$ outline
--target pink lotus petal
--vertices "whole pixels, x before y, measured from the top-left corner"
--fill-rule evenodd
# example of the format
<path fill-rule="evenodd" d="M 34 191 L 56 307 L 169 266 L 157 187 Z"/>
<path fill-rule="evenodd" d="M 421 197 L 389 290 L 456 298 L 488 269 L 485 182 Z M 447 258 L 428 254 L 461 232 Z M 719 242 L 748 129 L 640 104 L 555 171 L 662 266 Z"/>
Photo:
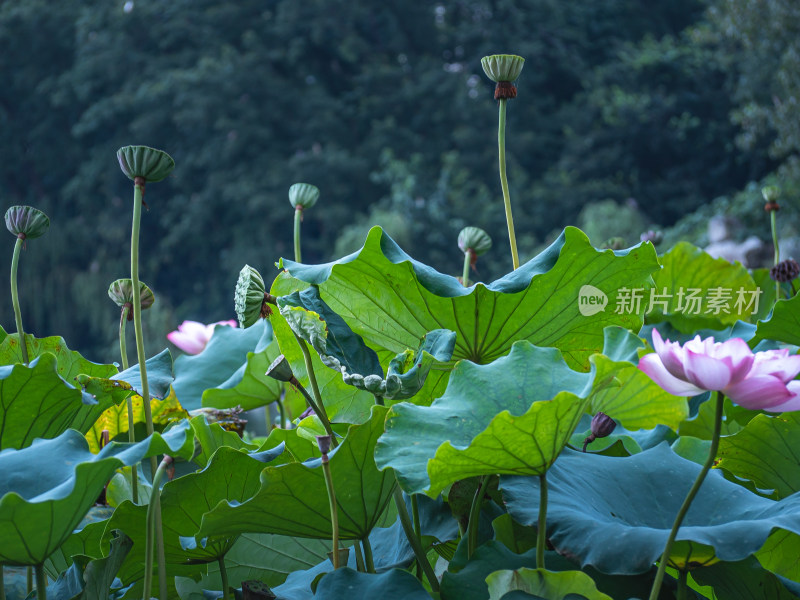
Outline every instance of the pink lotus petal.
<path fill-rule="evenodd" d="M 789 400 L 783 403 L 763 409 L 772 412 L 787 412 L 800 410 L 800 380 L 796 380 L 788 383 L 786 388 L 794 395 Z"/>
<path fill-rule="evenodd" d="M 786 382 L 792 380 L 800 371 L 800 355 L 787 356 L 783 356 L 775 354 L 765 355 L 768 353 L 758 353 L 756 356 L 756 361 L 751 372 L 753 374 L 770 374 L 775 376 Z"/>
<path fill-rule="evenodd" d="M 168 340 L 180 349 L 188 354 L 199 354 L 205 347 L 205 343 L 202 339 L 198 339 L 196 336 L 190 335 L 180 331 L 174 331 L 167 334 Z"/>
<path fill-rule="evenodd" d="M 698 387 L 707 390 L 720 390 L 726 387 L 730 383 L 732 373 L 730 367 L 720 360 L 711 356 L 694 352 L 690 350 L 687 353 L 685 368 L 688 380 Z"/>
<path fill-rule="evenodd" d="M 688 382 L 673 376 L 665 367 L 657 354 L 652 353 L 642 357 L 639 362 L 638 368 L 644 372 L 657 384 L 669 393 L 679 396 L 694 396 L 703 392 L 704 390 L 697 387 Z"/>
<path fill-rule="evenodd" d="M 765 409 L 771 406 L 776 406 L 789 400 L 793 395 L 782 380 L 772 375 L 757 375 L 750 376 L 738 383 L 733 384 L 722 390 L 733 402 L 748 409 L 755 410 Z"/>
<path fill-rule="evenodd" d="M 653 329 L 652 334 L 653 342 L 653 346 L 657 354 L 667 371 L 674 377 L 680 379 L 685 380 L 686 376 L 684 368 L 684 351 L 678 343 L 671 343 L 669 340 L 663 341 L 657 329 Z"/>
<path fill-rule="evenodd" d="M 731 379 L 730 383 L 735 383 L 741 380 L 748 375 L 755 360 L 755 356 L 746 342 L 740 338 L 733 338 L 721 344 L 716 356 L 728 365 L 731 371 Z"/>

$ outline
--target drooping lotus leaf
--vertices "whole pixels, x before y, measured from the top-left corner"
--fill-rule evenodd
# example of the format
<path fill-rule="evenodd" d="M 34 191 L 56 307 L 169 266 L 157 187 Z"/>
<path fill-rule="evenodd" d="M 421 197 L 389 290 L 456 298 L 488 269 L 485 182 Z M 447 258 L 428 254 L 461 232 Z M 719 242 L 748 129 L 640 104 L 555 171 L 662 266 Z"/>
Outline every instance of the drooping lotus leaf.
<path fill-rule="evenodd" d="M 767 339 L 780 341 L 789 344 L 800 345 L 800 294 L 790 299 L 777 301 L 771 315 L 765 320 L 759 321 L 757 326 L 756 339 Z"/>
<path fill-rule="evenodd" d="M 58 365 L 55 355 L 46 353 L 31 362 L 27 367 L 21 363 L 0 367 L 0 449 L 11 448 L 22 448 L 30 444 L 35 438 L 56 437 L 70 428 L 83 432 L 88 430 L 106 408 L 112 405 L 114 400 L 109 396 L 99 402 L 67 382 L 58 372 Z"/>
<path fill-rule="evenodd" d="M 411 398 L 422 390 L 432 369 L 442 371 L 451 369 L 448 364 L 452 356 L 455 344 L 456 334 L 450 330 L 440 329 L 429 332 L 425 336 L 416 352 L 409 350 L 399 354 L 389 362 L 386 380 L 399 380 L 399 389 L 388 397 L 392 400 L 401 400 Z"/>
<path fill-rule="evenodd" d="M 228 431 L 223 428 L 219 423 L 208 423 L 204 416 L 200 415 L 193 418 L 189 421 L 194 432 L 195 438 L 200 443 L 200 452 L 195 454 L 192 460 L 202 467 L 206 467 L 211 456 L 221 447 L 226 447 L 238 450 L 252 451 L 256 449 L 255 445 L 244 441 L 236 432 Z"/>
<path fill-rule="evenodd" d="M 675 516 L 702 466 L 677 456 L 665 443 L 627 458 L 612 458 L 566 450 L 548 474 L 548 538 L 559 552 L 573 557 L 583 565 L 592 565 L 602 572 L 614 574 L 637 574 L 649 570 L 662 552 Z M 719 471 L 713 469 L 707 476 L 677 535 L 678 542 L 671 553 L 670 562 L 680 566 L 686 564 L 688 550 L 707 563 L 706 550 L 711 548 L 719 561 L 739 561 L 757 552 L 775 528 L 800 533 L 800 495 L 794 495 L 777 502 L 754 494 L 742 487 L 725 479 Z M 500 485 L 507 508 L 514 519 L 525 525 L 536 523 L 538 516 L 539 479 L 531 477 L 502 477 Z"/>
<path fill-rule="evenodd" d="M 78 352 L 70 350 L 63 338 L 55 336 L 43 338 L 36 338 L 31 335 L 26 334 L 28 353 L 30 361 L 46 353 L 52 354 L 56 357 L 58 365 L 58 372 L 67 382 L 74 383 L 74 378 L 80 374 L 104 378 L 109 378 L 118 373 L 118 369 L 113 365 L 98 364 L 83 358 Z M 16 333 L 5 336 L 0 344 L 0 365 L 9 365 L 23 362 L 18 337 Z"/>
<path fill-rule="evenodd" d="M 268 323 L 264 327 L 270 330 L 270 336 L 263 335 L 253 352 L 248 352 L 246 361 L 235 374 L 218 387 L 205 390 L 202 396 L 202 406 L 220 409 L 232 408 L 239 406 L 244 410 L 252 410 L 269 404 L 280 398 L 283 387 L 280 383 L 265 374 L 272 361 L 280 354 L 277 342 L 271 337 L 271 328 Z"/>
<path fill-rule="evenodd" d="M 167 453 L 188 458 L 194 447 L 188 423 L 182 423 L 162 435 L 157 433 L 143 441 L 135 444 L 120 444 L 112 442 L 97 454 L 91 453 L 84 437 L 75 430 L 68 430 L 53 440 L 36 440 L 30 447 L 20 450 L 8 449 L 0 452 L 0 563 L 24 565 L 39 565 L 68 538 L 97 498 L 106 483 L 117 468 L 137 462 L 148 456 Z"/>
<path fill-rule="evenodd" d="M 741 430 L 733 435 L 721 438 L 718 455 L 720 467 L 740 478 L 753 482 L 758 489 L 774 490 L 778 499 L 787 497 L 800 490 L 800 415 L 796 412 L 788 412 L 776 416 L 758 415 Z"/>
<path fill-rule="evenodd" d="M 261 486 L 254 496 L 240 504 L 221 502 L 204 515 L 196 538 L 231 535 L 247 532 L 270 533 L 300 537 L 331 538 L 330 512 L 324 478 L 320 461 L 313 459 L 302 463 L 290 463 L 275 467 L 266 466 L 261 473 Z M 367 535 L 378 521 L 392 495 L 395 481 L 392 470 L 378 471 L 373 457 L 376 440 L 382 432 L 387 408 L 375 406 L 368 422 L 350 427 L 346 437 L 330 454 L 330 465 L 338 506 L 340 539 L 360 539 Z"/>
<path fill-rule="evenodd" d="M 57 579 L 59 575 L 73 564 L 73 556 L 81 555 L 93 558 L 102 558 L 103 554 L 100 547 L 100 543 L 106 526 L 106 520 L 90 522 L 75 530 L 59 548 L 50 555 L 43 565 L 50 579 Z M 90 509 L 87 517 L 91 516 L 94 509 Z"/>
<path fill-rule="evenodd" d="M 592 393 L 590 413 L 594 414 L 602 412 L 616 420 L 629 430 L 644 429 L 652 429 L 660 424 L 666 425 L 675 430 L 688 415 L 688 407 L 686 398 L 675 396 L 666 392 L 642 371 L 638 369 L 638 359 L 637 350 L 644 345 L 641 339 L 627 330 L 610 326 L 604 332 L 605 340 L 602 354 L 593 355 L 590 360 L 596 367 L 596 381 L 614 380 L 614 385 L 600 386 Z"/>
<path fill-rule="evenodd" d="M 692 572 L 692 577 L 698 584 L 713 587 L 717 597 L 729 600 L 795 600 L 798 596 L 796 587 L 794 593 L 776 576 L 763 568 L 756 559 L 751 558 L 733 563 L 720 562 L 706 568 L 696 570 Z"/>
<path fill-rule="evenodd" d="M 182 355 L 175 360 L 174 367 L 175 379 L 172 385 L 176 395 L 182 406 L 188 410 L 198 409 L 203 405 L 202 398 L 206 390 L 224 386 L 231 387 L 240 381 L 244 371 L 239 370 L 247 362 L 248 354 L 260 346 L 261 342 L 270 336 L 269 325 L 263 320 L 246 329 L 227 327 L 218 327 L 204 351 L 197 355 Z"/>
<path fill-rule="evenodd" d="M 473 476 L 496 473 L 540 475 L 549 468 L 571 435 L 588 403 L 595 373 L 580 373 L 570 369 L 559 351 L 553 348 L 538 348 L 523 340 L 514 344 L 510 353 L 488 365 L 479 365 L 463 360 L 455 367 L 445 394 L 429 407 L 401 403 L 392 407 L 386 422 L 386 433 L 380 438 L 376 452 L 377 466 L 395 468 L 401 486 L 409 493 L 424 492 L 434 497 L 450 483 Z"/>
<path fill-rule="evenodd" d="M 238 534 L 217 536 L 196 540 L 193 535 L 200 525 L 203 515 L 221 501 L 240 502 L 252 496 L 259 488 L 259 475 L 265 464 L 232 448 L 222 447 L 215 453 L 213 461 L 202 471 L 185 475 L 163 485 L 161 496 L 161 507 L 166 561 L 170 565 L 171 573 L 177 575 L 187 575 L 181 565 L 206 563 L 215 561 L 232 547 Z M 107 526 L 105 536 L 106 540 L 112 529 L 120 529 L 129 533 L 134 542 L 134 548 L 120 569 L 119 576 L 126 585 L 143 579 L 144 572 L 146 507 L 125 502 L 117 508 Z M 282 453 L 284 447 L 280 446 L 271 451 L 272 457 Z"/>
<path fill-rule="evenodd" d="M 169 349 L 165 349 L 157 355 L 145 361 L 149 391 L 151 398 L 165 399 L 170 392 L 170 387 L 173 381 L 173 361 Z M 127 382 L 139 395 L 143 395 L 142 380 L 139 365 L 137 364 L 109 378 L 114 380 Z"/>
<path fill-rule="evenodd" d="M 310 344 L 319 355 L 324 365 L 335 370 L 366 377 L 370 375 L 383 376 L 383 370 L 375 352 L 365 344 L 360 336 L 354 333 L 344 320 L 337 314 L 320 298 L 318 288 L 313 285 L 302 291 L 278 298 L 277 302 L 282 315 L 291 328 L 293 332 Z"/>
<path fill-rule="evenodd" d="M 604 326 L 618 325 L 635 331 L 639 329 L 644 308 L 628 313 L 628 305 L 616 307 L 617 289 L 639 287 L 647 291 L 652 286 L 650 274 L 659 268 L 653 247 L 645 243 L 624 251 L 595 251 L 582 231 L 570 227 L 545 251 L 518 269 L 491 284 L 464 288 L 456 278 L 442 274 L 408 256 L 391 238 L 376 227 L 371 230 L 362 250 L 334 262 L 322 265 L 305 265 L 283 259 L 281 265 L 295 278 L 319 286 L 321 298 L 378 354 L 382 364 L 409 348 L 416 348 L 419 340 L 429 331 L 442 328 L 455 331 L 458 336 L 453 358 L 486 364 L 509 352 L 513 342 L 525 339 L 536 345 L 560 348 L 570 367 L 589 370 L 588 356 L 602 349 Z M 588 285 L 594 287 L 609 299 L 606 309 L 584 317 L 579 310 L 581 288 Z"/>
<path fill-rule="evenodd" d="M 647 292 L 643 299 L 647 306 L 647 323 L 655 323 L 666 320 L 679 330 L 686 333 L 705 328 L 718 329 L 722 326 L 732 325 L 738 320 L 747 321 L 753 312 L 757 312 L 761 301 L 754 280 L 740 263 L 731 263 L 723 258 L 715 259 L 702 250 L 686 242 L 680 242 L 660 258 L 663 268 L 653 275 L 655 286 L 652 292 Z"/>
<path fill-rule="evenodd" d="M 405 600 L 430 600 L 431 597 L 419 581 L 409 572 L 395 569 L 379 574 L 361 573 L 350 568 L 344 567 L 326 574 L 318 583 L 314 598 L 320 600 L 340 600 L 347 597 L 358 598 L 401 598 Z"/>
<path fill-rule="evenodd" d="M 504 570 L 496 571 L 487 577 L 487 583 L 490 595 L 490 600 L 500 600 L 508 593 L 514 591 L 520 591 L 550 600 L 564 600 L 573 594 L 582 596 L 588 600 L 613 600 L 610 596 L 598 591 L 593 579 L 581 571 L 566 571 L 556 572 L 543 569 L 520 568 L 515 570 Z"/>
<path fill-rule="evenodd" d="M 102 444 L 103 431 L 108 431 L 110 440 L 129 430 L 127 401 L 111 406 L 102 413 L 86 433 L 86 438 L 92 452 L 98 452 Z M 171 422 L 187 417 L 188 414 L 178 402 L 175 393 L 171 392 L 164 400 L 153 398 L 150 402 L 152 422 L 158 427 L 162 427 Z M 133 407 L 134 424 L 145 423 L 146 421 L 143 404 L 143 398 L 137 394 L 132 396 L 131 400 Z"/>
<path fill-rule="evenodd" d="M 67 570 L 59 575 L 58 579 L 47 589 L 48 597 L 57 600 L 61 599 L 78 600 L 95 600 L 109 597 L 109 592 L 120 566 L 134 544 L 131 539 L 122 532 L 116 530 L 110 545 L 110 551 L 107 557 L 93 560 L 87 556 L 76 556 L 75 560 Z"/>

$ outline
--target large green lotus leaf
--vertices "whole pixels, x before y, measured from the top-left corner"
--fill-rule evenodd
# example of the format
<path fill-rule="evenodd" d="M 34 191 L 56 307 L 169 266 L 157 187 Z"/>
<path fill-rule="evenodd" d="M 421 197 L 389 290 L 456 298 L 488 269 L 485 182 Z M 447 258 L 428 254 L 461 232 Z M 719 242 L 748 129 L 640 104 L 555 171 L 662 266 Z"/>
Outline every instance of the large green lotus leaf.
<path fill-rule="evenodd" d="M 172 386 L 182 406 L 188 410 L 201 408 L 204 391 L 212 388 L 235 385 L 242 377 L 241 367 L 247 362 L 248 354 L 258 347 L 263 340 L 270 335 L 269 324 L 262 319 L 250 328 L 244 329 L 218 326 L 204 351 L 196 355 L 183 355 L 177 358 L 174 365 L 175 379 Z"/>
<path fill-rule="evenodd" d="M 194 448 L 188 423 L 184 422 L 162 435 L 156 434 L 137 444 L 110 443 L 97 454 L 91 452 L 83 435 L 74 430 L 68 430 L 53 440 L 35 440 L 30 447 L 20 450 L 7 449 L 0 452 L 0 563 L 30 565 L 40 564 L 68 538 L 97 498 L 104 486 L 117 468 L 139 462 L 147 456 L 167 453 L 172 455 L 189 456 Z"/>
<path fill-rule="evenodd" d="M 202 467 L 206 467 L 211 456 L 221 447 L 228 447 L 239 450 L 251 451 L 256 449 L 256 445 L 246 442 L 235 431 L 227 431 L 218 423 L 213 423 L 209 424 L 203 415 L 200 415 L 191 419 L 190 422 L 196 439 L 200 445 L 200 452 L 195 454 L 192 460 Z"/>
<path fill-rule="evenodd" d="M 225 556 L 225 562 L 229 585 L 234 588 L 240 587 L 243 581 L 258 580 L 272 587 L 282 584 L 290 573 L 310 568 L 326 559 L 331 547 L 330 540 L 299 538 L 268 534 L 242 534 L 231 549 Z M 208 575 L 203 577 L 202 584 L 205 589 L 221 589 L 221 579 L 218 565 L 213 563 L 209 565 Z"/>
<path fill-rule="evenodd" d="M 401 598 L 405 600 L 430 600 L 431 597 L 419 581 L 412 575 L 406 571 L 394 569 L 381 574 L 361 573 L 350 568 L 344 567 L 326 574 L 319 582 L 313 598 L 320 600 L 340 600 L 347 597 L 358 598 Z"/>
<path fill-rule="evenodd" d="M 45 561 L 44 566 L 47 573 L 52 579 L 56 579 L 60 573 L 69 568 L 73 562 L 72 557 L 78 555 L 87 556 L 93 558 L 102 558 L 103 554 L 100 547 L 100 543 L 107 524 L 107 520 L 91 522 L 74 531 L 60 547 Z"/>
<path fill-rule="evenodd" d="M 445 394 L 428 407 L 403 403 L 393 406 L 387 418 L 385 434 L 380 438 L 376 452 L 376 462 L 380 468 L 393 467 L 400 483 L 408 493 L 424 492 L 434 496 L 450 483 L 472 476 L 495 473 L 518 474 L 541 474 L 547 470 L 568 440 L 588 403 L 595 374 L 575 372 L 566 363 L 560 351 L 554 348 L 539 348 L 524 341 L 514 344 L 510 353 L 487 366 L 460 360 L 453 371 Z"/>
<path fill-rule="evenodd" d="M 800 535 L 789 531 L 780 530 L 773 533 L 759 551 L 754 555 L 763 568 L 775 574 L 795 582 L 800 581 Z"/>
<path fill-rule="evenodd" d="M 318 353 L 309 348 L 313 369 L 327 413 L 332 422 L 349 423 L 362 423 L 368 420 L 371 408 L 375 403 L 374 397 L 370 393 L 344 383 L 341 372 L 337 372 L 324 365 Z M 295 376 L 311 394 L 312 389 L 309 380 L 302 351 L 292 330 L 282 315 L 277 310 L 272 313 L 270 321 L 281 352 L 289 362 Z M 283 273 L 276 278 L 270 292 L 276 296 L 285 296 L 301 289 L 306 289 L 308 285 Z M 306 404 L 300 392 L 292 386 L 287 386 L 285 402 Z"/>
<path fill-rule="evenodd" d="M 712 586 L 717 597 L 727 600 L 792 600 L 799 598 L 778 577 L 763 568 L 756 559 L 751 558 L 734 563 L 720 562 L 708 567 L 692 571 L 692 577 L 699 585 Z"/>
<path fill-rule="evenodd" d="M 267 376 L 266 372 L 270 365 L 280 353 L 277 342 L 272 336 L 270 327 L 270 336 L 263 335 L 254 351 L 247 354 L 247 362 L 227 381 L 219 387 L 207 389 L 202 393 L 202 406 L 222 409 L 233 408 L 239 406 L 244 410 L 250 410 L 264 406 L 271 403 L 280 398 L 283 385 L 276 380 Z"/>
<path fill-rule="evenodd" d="M 714 402 L 703 400 L 698 409 L 697 413 L 694 417 L 684 420 L 680 425 L 678 433 L 683 436 L 689 436 L 710 441 L 714 430 L 715 410 Z M 735 434 L 743 428 L 746 424 L 756 413 L 734 404 L 726 397 L 723 403 L 723 411 L 724 417 L 721 427 L 721 433 L 723 437 Z M 705 397 L 711 397 L 707 393 Z"/>
<path fill-rule="evenodd" d="M 702 466 L 677 456 L 665 443 L 627 458 L 613 458 L 566 450 L 548 474 L 548 538 L 559 552 L 573 557 L 583 565 L 592 565 L 602 572 L 614 574 L 633 574 L 648 571 L 662 552 L 675 516 Z M 707 476 L 677 535 L 678 542 L 669 559 L 679 566 L 687 562 L 687 551 L 692 552 L 691 562 L 708 562 L 707 549 L 712 549 L 718 560 L 739 561 L 757 552 L 775 528 L 800 533 L 800 495 L 795 495 L 777 502 L 754 494 L 742 487 L 725 479 L 720 471 L 712 470 Z M 533 525 L 538 519 L 539 477 L 502 477 L 500 485 L 509 512 L 520 524 Z"/>
<path fill-rule="evenodd" d="M 514 570 L 499 570 L 489 575 L 486 579 L 490 595 L 490 600 L 500 600 L 508 593 L 514 591 L 520 591 L 551 600 L 563 600 L 572 594 L 580 595 L 588 600 L 613 600 L 611 597 L 599 591 L 591 577 L 580 571 L 567 571 L 557 572 L 540 569 L 521 568 Z"/>
<path fill-rule="evenodd" d="M 117 373 L 118 369 L 114 365 L 100 364 L 92 362 L 82 357 L 78 352 L 69 350 L 64 339 L 60 337 L 35 338 L 31 335 L 26 335 L 29 357 L 31 361 L 47 353 L 52 354 L 57 358 L 59 374 L 70 383 L 79 373 L 96 377 L 109 378 Z M 18 334 L 10 334 L 5 337 L 0 344 L 0 365 L 8 365 L 22 362 Z"/>
<path fill-rule="evenodd" d="M 754 418 L 741 430 L 733 435 L 722 437 L 720 441 L 718 466 L 738 477 L 753 482 L 758 489 L 775 490 L 777 499 L 786 497 L 800 490 L 800 415 L 796 412 L 788 412 L 777 416 L 759 415 Z"/>
<path fill-rule="evenodd" d="M 289 325 L 294 333 L 311 345 L 317 352 L 325 365 L 332 369 L 362 376 L 374 375 L 383 376 L 383 370 L 375 352 L 365 344 L 361 337 L 352 331 L 345 321 L 320 298 L 317 286 L 311 286 L 303 290 L 277 299 L 281 314 Z"/>
<path fill-rule="evenodd" d="M 740 320 L 747 321 L 758 308 L 756 302 L 760 301 L 755 283 L 745 268 L 740 263 L 731 263 L 722 258 L 714 259 L 702 250 L 686 242 L 680 242 L 660 258 L 663 268 L 653 276 L 655 286 L 652 292 L 646 290 L 643 301 L 647 309 L 646 317 L 648 324 L 667 320 L 681 332 L 691 332 L 704 328 L 717 329 L 733 324 Z"/>
<path fill-rule="evenodd" d="M 145 363 L 147 374 L 149 393 L 152 398 L 165 399 L 169 394 L 171 385 L 173 381 L 173 361 L 169 349 L 165 349 L 157 355 L 146 360 Z M 137 364 L 109 378 L 112 380 L 125 382 L 141 396 L 143 392 L 141 375 L 138 363 Z"/>
<path fill-rule="evenodd" d="M 22 448 L 28 445 L 36 438 L 55 437 L 71 428 L 86 433 L 107 407 L 113 405 L 113 398 L 107 397 L 98 402 L 69 383 L 59 374 L 57 360 L 54 355 L 47 353 L 35 359 L 27 367 L 21 363 L 0 367 L 0 449 L 11 448 Z"/>
<path fill-rule="evenodd" d="M 775 287 L 775 281 L 770 278 L 770 269 L 765 268 L 751 270 L 751 275 L 758 289 L 763 290 L 759 300 L 758 310 L 753 312 L 750 318 L 751 322 L 755 323 L 759 320 L 763 320 L 767 319 L 772 310 L 776 300 Z"/>
<path fill-rule="evenodd" d="M 591 397 L 591 414 L 602 412 L 617 420 L 628 430 L 652 429 L 661 424 L 676 430 L 681 422 L 688 416 L 688 406 L 686 398 L 675 396 L 666 392 L 642 371 L 638 369 L 638 357 L 637 350 L 645 345 L 642 340 L 629 331 L 614 327 L 608 327 L 604 332 L 603 354 L 594 355 L 589 359 L 596 368 L 595 381 L 600 382 L 614 380 L 614 385 L 596 386 Z"/>
<path fill-rule="evenodd" d="M 221 502 L 202 517 L 202 525 L 196 535 L 198 539 L 209 536 L 230 535 L 247 532 L 264 533 L 316 538 L 331 538 L 330 510 L 320 459 L 312 459 L 302 463 L 290 463 L 275 467 L 266 466 L 261 475 L 261 487 L 253 497 L 240 504 Z M 392 470 L 379 471 L 373 458 L 376 441 L 382 432 L 387 408 L 375 406 L 368 422 L 350 427 L 346 437 L 330 454 L 330 465 L 338 507 L 339 529 L 341 539 L 363 538 L 374 527 L 391 497 L 395 482 Z"/>
<path fill-rule="evenodd" d="M 595 251 L 582 231 L 570 227 L 540 255 L 506 276 L 488 285 L 480 283 L 465 289 L 456 278 L 442 274 L 408 256 L 387 234 L 377 227 L 371 230 L 362 250 L 335 262 L 317 266 L 300 264 L 284 259 L 281 264 L 293 277 L 319 286 L 322 299 L 377 351 L 382 364 L 409 348 L 415 348 L 423 335 L 435 329 L 450 329 L 458 334 L 453 358 L 487 364 L 509 352 L 514 341 L 527 340 L 534 344 L 560 348 L 570 367 L 589 370 L 588 357 L 602 348 L 604 327 L 616 324 L 636 331 L 640 326 L 643 309 L 632 313 L 614 310 L 617 290 L 627 286 L 648 289 L 653 285 L 649 275 L 659 267 L 651 244 L 642 244 L 625 251 Z M 579 310 L 579 297 L 584 286 L 593 286 L 608 297 L 608 308 L 584 317 Z"/>
<path fill-rule="evenodd" d="M 283 447 L 279 446 L 257 459 L 229 447 L 220 447 L 206 468 L 199 472 L 185 475 L 167 483 L 162 487 L 161 502 L 165 556 L 171 575 L 186 575 L 187 571 L 181 566 L 213 562 L 230 550 L 236 540 L 236 535 L 209 536 L 205 539 L 197 540 L 193 537 L 200 525 L 204 514 L 221 501 L 241 502 L 249 498 L 259 490 L 259 477 L 265 461 L 282 453 Z M 119 577 L 127 584 L 142 581 L 144 573 L 146 507 L 124 502 L 117 509 L 107 525 L 105 536 L 106 541 L 112 529 L 122 529 L 134 540 L 134 547 L 120 570 Z"/>
<path fill-rule="evenodd" d="M 795 345 L 800 345 L 800 294 L 790 299 L 777 302 L 769 318 L 758 322 L 756 333 L 756 339 L 760 340 L 764 339 L 773 340 Z"/>

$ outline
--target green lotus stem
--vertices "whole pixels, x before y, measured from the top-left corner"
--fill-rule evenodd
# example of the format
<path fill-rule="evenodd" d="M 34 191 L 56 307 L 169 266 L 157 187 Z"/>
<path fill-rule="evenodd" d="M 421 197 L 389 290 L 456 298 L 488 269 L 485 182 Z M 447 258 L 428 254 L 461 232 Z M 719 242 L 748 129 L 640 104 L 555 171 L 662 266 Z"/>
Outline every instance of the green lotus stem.
<path fill-rule="evenodd" d="M 329 500 L 329 504 L 332 528 L 332 556 L 334 569 L 340 568 L 339 551 L 339 537 L 338 512 L 332 476 L 329 461 L 328 454 L 324 453 L 321 458 L 323 471 Z"/>
<path fill-rule="evenodd" d="M 154 474 L 152 484 L 152 490 L 146 518 L 146 540 L 145 547 L 143 600 L 150 600 L 152 589 L 152 571 L 154 548 L 154 540 L 157 536 L 157 530 L 161 527 L 160 515 L 160 485 L 168 466 L 174 461 L 170 456 L 165 455 Z M 166 580 L 165 567 L 161 563 L 161 555 L 158 559 L 159 574 L 159 591 L 162 598 L 166 598 Z M 163 540 L 159 551 L 163 553 Z"/>
<path fill-rule="evenodd" d="M 47 594 L 46 588 L 47 586 L 47 580 L 43 565 L 44 564 L 38 564 L 35 566 L 36 584 L 36 596 L 37 600 L 46 600 Z"/>
<path fill-rule="evenodd" d="M 715 459 L 719 444 L 724 401 L 724 395 L 717 391 L 716 400 L 714 430 L 712 436 L 708 457 L 683 503 L 674 522 L 663 553 L 659 562 L 658 570 L 650 593 L 649 600 L 657 600 L 663 580 L 670 554 L 671 548 L 681 524 Z"/>
<path fill-rule="evenodd" d="M 305 366 L 307 371 L 314 398 L 313 400 L 304 387 L 297 382 L 296 384 L 312 408 L 320 419 L 328 435 L 330 435 L 332 446 L 336 447 L 338 443 L 333 431 L 322 401 L 320 392 L 314 371 L 311 356 L 305 341 L 296 334 L 295 335 L 298 343 L 303 354 Z"/>
<path fill-rule="evenodd" d="M 403 529 L 418 562 L 421 566 L 428 580 L 432 590 L 438 593 L 439 589 L 439 583 L 423 549 L 419 540 L 415 534 L 413 526 L 404 501 L 401 488 L 397 485 L 394 490 L 394 499 Z"/>
<path fill-rule="evenodd" d="M 135 177 L 131 243 L 131 276 L 133 292 L 133 304 L 134 322 L 137 356 L 141 378 L 143 407 L 148 437 L 152 436 L 154 432 L 146 367 L 146 359 L 143 336 L 141 310 L 141 289 L 139 277 L 139 235 L 145 180 L 141 177 Z M 159 510 L 155 515 L 156 544 L 163 549 L 163 530 L 161 524 L 161 515 Z M 156 473 L 158 463 L 155 456 L 150 456 L 151 473 Z M 162 577 L 161 572 L 158 577 Z"/>
<path fill-rule="evenodd" d="M 29 360 L 26 341 L 22 323 L 17 284 L 17 275 L 20 252 L 24 241 L 22 237 L 17 237 L 12 257 L 10 282 L 13 308 L 14 312 L 17 331 L 19 337 L 23 363 L 28 366 Z"/>
<path fill-rule="evenodd" d="M 471 264 L 472 250 L 468 248 L 464 254 L 465 254 L 463 269 L 462 274 L 462 283 L 464 287 L 469 287 L 469 273 Z"/>
<path fill-rule="evenodd" d="M 677 600 L 688 600 L 688 586 L 687 582 L 688 572 L 685 570 L 679 570 L 678 588 L 677 595 Z"/>
<path fill-rule="evenodd" d="M 480 480 L 474 496 L 469 515 L 467 530 L 467 548 L 468 558 L 472 556 L 477 547 L 480 511 L 485 491 L 485 487 L 489 479 L 489 475 L 484 475 Z"/>
<path fill-rule="evenodd" d="M 286 412 L 285 407 L 283 402 L 280 398 L 276 400 L 280 415 L 280 425 L 281 429 L 285 429 L 287 421 L 286 416 Z"/>
<path fill-rule="evenodd" d="M 506 116 L 506 109 L 507 99 L 499 99 L 498 147 L 499 169 L 505 209 L 513 266 L 515 270 L 519 267 L 519 262 L 510 198 L 506 173 L 505 142 Z"/>
<path fill-rule="evenodd" d="M 540 499 L 537 530 L 537 536 L 536 557 L 537 569 L 545 569 L 546 524 L 547 505 L 548 497 L 548 491 L 546 477 L 546 472 L 539 476 L 540 482 Z"/>
<path fill-rule="evenodd" d="M 302 262 L 301 257 L 301 227 L 303 209 L 299 205 L 295 207 L 294 222 L 294 252 L 295 262 Z"/>
<path fill-rule="evenodd" d="M 127 353 L 126 334 L 126 325 L 130 307 L 126 305 L 122 307 L 119 329 L 119 339 L 122 371 L 127 370 L 129 366 Z M 133 409 L 133 402 L 130 395 L 126 400 L 127 404 L 128 420 L 128 438 L 130 443 L 135 443 L 135 439 Z M 131 490 L 132 500 L 134 504 L 138 504 L 138 466 L 135 464 L 131 466 Z"/>
<path fill-rule="evenodd" d="M 415 535 L 421 546 L 421 528 L 419 506 L 417 494 L 411 494 L 410 496 L 411 502 L 413 523 Z M 420 581 L 422 577 L 421 566 L 417 561 L 416 576 Z"/>
<path fill-rule="evenodd" d="M 368 573 L 375 574 L 375 569 L 372 548 L 367 535 L 360 541 L 363 543 L 365 563 L 366 569 Z"/>
<path fill-rule="evenodd" d="M 357 570 L 360 572 L 366 572 L 366 569 L 363 554 L 361 549 L 361 545 L 360 540 L 356 539 L 353 545 L 355 551 Z M 1 597 L 0 600 L 4 600 Z"/>
<path fill-rule="evenodd" d="M 225 564 L 224 555 L 218 557 L 218 564 L 219 566 L 222 585 L 223 600 L 230 600 L 229 587 L 228 577 L 227 570 Z"/>
<path fill-rule="evenodd" d="M 772 210 L 770 214 L 771 231 L 773 240 L 774 250 L 774 265 L 778 265 L 780 261 L 780 255 L 778 238 L 777 234 L 776 213 L 778 211 Z M 776 302 L 781 299 L 782 295 L 780 281 L 775 281 L 775 290 Z"/>

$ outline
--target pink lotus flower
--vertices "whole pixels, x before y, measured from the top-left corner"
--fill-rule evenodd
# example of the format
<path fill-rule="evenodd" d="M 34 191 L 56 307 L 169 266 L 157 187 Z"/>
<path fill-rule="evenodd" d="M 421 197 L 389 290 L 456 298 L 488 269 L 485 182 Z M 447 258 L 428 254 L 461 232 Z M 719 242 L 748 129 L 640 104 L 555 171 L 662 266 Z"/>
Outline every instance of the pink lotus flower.
<path fill-rule="evenodd" d="M 735 403 L 749 409 L 776 412 L 800 410 L 800 380 L 793 379 L 800 371 L 800 355 L 789 355 L 788 349 L 762 351 L 754 354 L 744 340 L 736 338 L 720 343 L 711 338 L 703 340 L 698 336 L 681 346 L 678 342 L 664 341 L 655 328 L 652 333 L 655 352 L 644 356 L 640 359 L 639 368 L 661 387 L 671 394 L 682 396 L 693 396 L 706 391 L 720 391 Z"/>
<path fill-rule="evenodd" d="M 187 354 L 198 354 L 202 352 L 211 338 L 217 325 L 236 327 L 238 323 L 234 320 L 219 321 L 208 325 L 199 322 L 187 320 L 178 326 L 178 330 L 167 333 L 168 340 Z"/>

